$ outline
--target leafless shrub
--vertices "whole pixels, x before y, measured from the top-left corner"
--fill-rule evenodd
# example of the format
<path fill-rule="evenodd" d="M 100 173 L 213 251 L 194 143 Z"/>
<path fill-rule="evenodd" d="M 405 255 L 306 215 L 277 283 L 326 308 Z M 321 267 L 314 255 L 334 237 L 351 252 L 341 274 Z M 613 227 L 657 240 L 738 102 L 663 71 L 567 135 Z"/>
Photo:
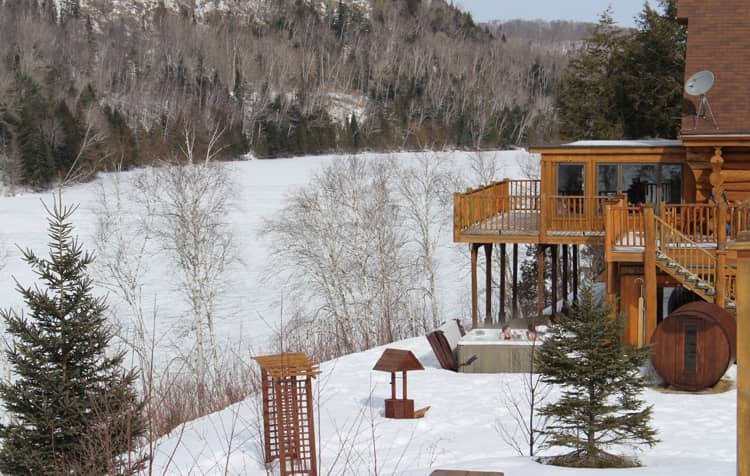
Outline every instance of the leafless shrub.
<path fill-rule="evenodd" d="M 501 401 L 509 416 L 509 420 L 499 419 L 496 424 L 496 428 L 505 442 L 517 451 L 519 455 L 534 456 L 537 450 L 543 446 L 548 437 L 544 430 L 549 422 L 549 417 L 538 415 L 537 410 L 544 405 L 551 392 L 551 387 L 542 382 L 542 375 L 535 372 L 534 359 L 536 343 L 532 343 L 531 364 L 528 372 L 522 374 L 521 394 L 518 394 L 519 386 L 505 382 L 501 392 Z"/>

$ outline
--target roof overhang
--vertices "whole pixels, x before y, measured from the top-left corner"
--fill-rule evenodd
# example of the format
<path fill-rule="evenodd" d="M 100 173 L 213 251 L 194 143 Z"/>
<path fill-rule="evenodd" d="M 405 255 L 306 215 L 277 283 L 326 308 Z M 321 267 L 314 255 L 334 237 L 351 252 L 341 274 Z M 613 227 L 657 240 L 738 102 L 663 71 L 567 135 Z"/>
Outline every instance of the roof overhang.
<path fill-rule="evenodd" d="M 746 134 L 697 134 L 693 135 L 690 134 L 681 136 L 682 141 L 686 148 L 699 148 L 714 147 L 750 147 L 750 135 Z"/>
<path fill-rule="evenodd" d="M 655 139 L 651 140 L 592 140 L 578 141 L 566 144 L 534 146 L 530 148 L 530 152 L 548 155 L 562 154 L 571 155 L 644 154 L 679 152 L 684 151 L 684 146 L 682 140 L 670 140 Z"/>

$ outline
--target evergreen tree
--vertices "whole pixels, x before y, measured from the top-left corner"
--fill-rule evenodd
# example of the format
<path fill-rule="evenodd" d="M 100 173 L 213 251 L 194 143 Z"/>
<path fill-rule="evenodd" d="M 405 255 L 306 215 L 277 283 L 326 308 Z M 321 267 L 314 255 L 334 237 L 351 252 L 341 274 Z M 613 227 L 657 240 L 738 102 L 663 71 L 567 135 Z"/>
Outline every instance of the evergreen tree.
<path fill-rule="evenodd" d="M 0 311 L 8 333 L 14 339 L 5 352 L 16 376 L 10 382 L 0 382 L 0 393 L 10 422 L 0 427 L 0 471 L 4 474 L 120 474 L 128 470 L 118 465 L 117 457 L 135 446 L 132 442 L 143 433 L 141 410 L 134 388 L 135 373 L 122 370 L 124 353 L 107 354 L 113 336 L 112 330 L 104 318 L 105 300 L 92 296 L 92 281 L 85 271 L 94 258 L 72 236 L 71 216 L 76 207 L 63 207 L 58 199 L 49 213 L 50 254 L 48 258 L 40 257 L 30 250 L 23 251 L 24 258 L 43 284 L 30 287 L 17 286 L 29 310 L 29 315 L 11 310 Z"/>
<path fill-rule="evenodd" d="M 648 349 L 626 349 L 622 339 L 622 318 L 612 319 L 608 307 L 595 300 L 590 289 L 584 289 L 569 318 L 561 317 L 560 322 L 552 326 L 550 335 L 537 352 L 537 365 L 545 383 L 562 386 L 559 400 L 542 408 L 540 414 L 551 417 L 553 421 L 547 428 L 549 439 L 546 445 L 573 448 L 573 453 L 552 460 L 557 464 L 584 467 L 623 466 L 636 463 L 604 452 L 606 448 L 618 445 L 653 445 L 657 442 L 655 430 L 649 425 L 652 407 L 643 407 L 643 401 L 638 398 L 644 386 L 639 370 L 648 356 Z"/>
<path fill-rule="evenodd" d="M 628 40 L 623 52 L 622 69 L 618 82 L 621 89 L 618 100 L 623 116 L 625 136 L 634 138 L 653 137 L 676 138 L 680 131 L 680 118 L 682 111 L 683 87 L 686 45 L 686 30 L 678 23 L 676 0 L 659 0 L 660 9 L 654 9 L 647 3 L 637 19 L 638 28 Z"/>
<path fill-rule="evenodd" d="M 621 138 L 623 134 L 622 118 L 616 106 L 618 61 L 622 54 L 623 43 L 621 30 L 617 28 L 610 7 L 601 16 L 585 46 L 570 62 L 563 75 L 556 100 L 561 136 L 570 139 L 604 139 Z"/>

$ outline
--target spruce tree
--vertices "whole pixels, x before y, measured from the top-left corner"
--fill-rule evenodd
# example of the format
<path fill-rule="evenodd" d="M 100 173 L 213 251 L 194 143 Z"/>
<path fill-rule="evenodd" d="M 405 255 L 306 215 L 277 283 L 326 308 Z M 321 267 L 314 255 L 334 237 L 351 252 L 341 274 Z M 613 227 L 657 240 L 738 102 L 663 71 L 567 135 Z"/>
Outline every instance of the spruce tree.
<path fill-rule="evenodd" d="M 686 46 L 686 30 L 678 23 L 676 0 L 658 0 L 659 8 L 655 10 L 647 3 L 637 18 L 638 29 L 630 36 L 624 48 L 619 79 L 618 109 L 622 110 L 625 136 L 635 138 L 651 137 L 676 138 L 680 131 L 680 119 L 682 112 L 683 88 Z"/>
<path fill-rule="evenodd" d="M 578 52 L 565 69 L 556 98 L 556 106 L 558 113 L 560 133 L 565 139 L 610 139 L 621 138 L 623 134 L 622 118 L 616 106 L 618 84 L 616 74 L 623 46 L 623 33 L 616 25 L 610 8 L 603 13 L 582 50 Z"/>
<path fill-rule="evenodd" d="M 561 317 L 560 321 L 551 327 L 551 333 L 537 352 L 537 366 L 545 383 L 560 385 L 562 394 L 557 401 L 542 408 L 540 414 L 551 417 L 553 422 L 546 428 L 549 438 L 546 445 L 573 448 L 573 453 L 553 459 L 553 464 L 586 467 L 627 466 L 637 463 L 608 453 L 604 450 L 619 445 L 653 445 L 657 442 L 655 430 L 649 425 L 652 408 L 638 398 L 645 385 L 640 375 L 640 367 L 644 364 L 649 350 L 626 348 L 622 338 L 623 327 L 621 318 L 612 319 L 607 306 L 595 300 L 590 289 L 584 289 L 568 318 Z"/>
<path fill-rule="evenodd" d="M 0 314 L 12 339 L 5 352 L 15 375 L 10 382 L 0 382 L 0 393 L 10 422 L 0 427 L 0 473 L 5 474 L 101 474 L 126 471 L 117 461 L 118 456 L 133 448 L 133 441 L 144 433 L 140 405 L 134 388 L 135 372 L 122 370 L 124 353 L 109 351 L 114 332 L 105 319 L 106 300 L 92 296 L 92 281 L 86 273 L 94 257 L 84 250 L 72 233 L 70 219 L 76 208 L 63 206 L 58 198 L 51 210 L 47 207 L 50 239 L 48 257 L 37 256 L 31 249 L 23 251 L 24 260 L 32 268 L 41 283 L 27 287 L 16 285 L 25 302 L 29 314 L 3 309 Z"/>

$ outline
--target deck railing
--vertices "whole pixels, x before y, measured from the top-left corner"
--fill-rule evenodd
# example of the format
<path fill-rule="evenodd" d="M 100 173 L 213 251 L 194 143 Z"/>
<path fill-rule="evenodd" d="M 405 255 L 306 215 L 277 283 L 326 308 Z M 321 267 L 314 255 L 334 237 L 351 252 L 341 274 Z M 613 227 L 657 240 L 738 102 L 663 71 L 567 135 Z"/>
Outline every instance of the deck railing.
<path fill-rule="evenodd" d="M 605 230 L 605 211 L 606 205 L 618 199 L 606 196 L 548 196 L 544 204 L 547 208 L 546 217 L 547 222 L 545 229 L 549 233 L 603 234 Z"/>
<path fill-rule="evenodd" d="M 641 248 L 645 246 L 645 232 L 643 211 L 642 207 L 638 207 L 621 205 L 613 205 L 609 207 L 610 213 L 606 218 L 607 222 L 607 247 L 611 250 L 615 250 L 625 248 Z"/>
<path fill-rule="evenodd" d="M 457 231 L 466 231 L 486 233 L 506 231 L 519 232 L 531 232 L 539 230 L 540 190 L 540 180 L 503 180 L 475 190 L 470 189 L 465 193 L 454 193 L 454 226 Z"/>
<path fill-rule="evenodd" d="M 661 218 L 672 227 L 678 230 L 693 241 L 697 243 L 717 243 L 719 238 L 718 207 L 712 204 L 671 204 L 667 205 L 662 205 L 660 212 Z"/>
<path fill-rule="evenodd" d="M 670 260 L 688 271 L 709 287 L 715 289 L 717 285 L 717 259 L 715 255 L 703 248 L 696 242 L 658 217 L 654 217 L 655 223 L 655 235 L 657 252 L 661 252 Z"/>
<path fill-rule="evenodd" d="M 750 230 L 750 204 L 733 204 L 728 207 L 727 213 L 729 226 L 728 229 L 727 238 L 732 240 L 736 239 L 739 232 Z"/>

